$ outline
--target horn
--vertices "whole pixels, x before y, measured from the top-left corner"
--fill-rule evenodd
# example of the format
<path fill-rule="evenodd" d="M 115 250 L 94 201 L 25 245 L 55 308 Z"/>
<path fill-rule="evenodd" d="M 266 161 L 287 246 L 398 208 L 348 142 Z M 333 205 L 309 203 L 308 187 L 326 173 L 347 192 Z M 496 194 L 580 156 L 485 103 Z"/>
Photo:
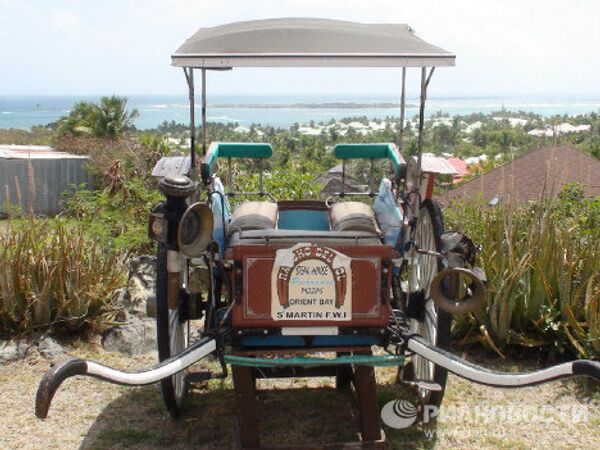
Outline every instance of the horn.
<path fill-rule="evenodd" d="M 452 314 L 464 314 L 475 311 L 485 298 L 485 287 L 479 271 L 460 267 L 453 268 L 446 268 L 439 272 L 432 280 L 430 286 L 430 295 L 436 305 L 441 309 Z M 453 298 L 447 294 L 443 288 L 444 279 L 449 276 L 453 276 L 457 278 L 462 275 L 471 280 L 469 287 L 471 291 L 471 295 L 469 295 L 463 299 Z M 457 292 L 458 288 L 449 290 Z"/>
<path fill-rule="evenodd" d="M 202 202 L 198 202 L 189 207 L 182 216 L 179 224 L 177 236 L 179 249 L 184 255 L 190 258 L 199 257 L 206 249 L 212 240 L 212 236 L 214 221 L 212 211 L 206 203 Z"/>

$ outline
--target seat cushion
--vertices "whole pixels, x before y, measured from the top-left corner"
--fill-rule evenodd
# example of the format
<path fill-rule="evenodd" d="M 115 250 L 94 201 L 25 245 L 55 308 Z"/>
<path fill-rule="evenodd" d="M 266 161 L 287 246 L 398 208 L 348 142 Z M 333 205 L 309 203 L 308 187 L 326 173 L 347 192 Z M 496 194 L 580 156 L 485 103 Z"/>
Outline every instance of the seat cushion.
<path fill-rule="evenodd" d="M 228 233 L 230 234 L 236 231 L 245 230 L 257 230 L 272 229 L 276 228 L 277 224 L 278 208 L 276 203 L 256 201 L 247 201 L 236 207 L 232 215 L 228 229 Z"/>
<path fill-rule="evenodd" d="M 330 210 L 330 223 L 332 231 L 346 231 L 367 232 L 375 234 L 381 234 L 377 224 L 374 211 L 371 206 L 360 202 L 340 202 L 334 204 Z"/>

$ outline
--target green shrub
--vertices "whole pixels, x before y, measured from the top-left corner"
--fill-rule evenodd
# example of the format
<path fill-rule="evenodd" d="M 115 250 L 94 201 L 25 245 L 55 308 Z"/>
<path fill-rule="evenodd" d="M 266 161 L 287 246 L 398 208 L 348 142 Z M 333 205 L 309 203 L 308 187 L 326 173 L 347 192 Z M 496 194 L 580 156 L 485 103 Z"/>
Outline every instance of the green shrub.
<path fill-rule="evenodd" d="M 448 228 L 464 230 L 477 244 L 481 244 L 480 262 L 488 277 L 487 293 L 484 305 L 472 315 L 459 319 L 457 329 L 459 334 L 467 335 L 477 328 L 490 336 L 494 344 L 501 347 L 514 344 L 529 347 L 545 347 L 550 353 L 568 350 L 582 357 L 600 357 L 600 226 L 600 200 L 584 199 L 578 186 L 569 186 L 556 198 L 519 206 L 502 203 L 492 209 L 480 201 L 456 203 L 446 211 Z"/>
<path fill-rule="evenodd" d="M 98 330 L 116 317 L 115 301 L 118 289 L 126 282 L 126 270 L 121 257 L 107 254 L 100 247 L 94 237 L 81 227 L 71 225 L 60 219 L 23 221 L 16 225 L 11 225 L 0 234 L 0 316 L 1 334 L 8 335 L 50 328 L 69 331 Z"/>
<path fill-rule="evenodd" d="M 153 253 L 153 243 L 148 239 L 147 226 L 149 213 L 156 204 L 163 200 L 163 196 L 156 188 L 150 189 L 146 187 L 143 180 L 132 179 L 124 181 L 117 188 L 91 191 L 83 189 L 72 194 L 67 202 L 63 216 L 77 221 L 97 242 L 104 250 L 111 251 L 117 254 L 124 253 Z"/>
<path fill-rule="evenodd" d="M 290 165 L 289 167 L 277 169 L 264 173 L 263 184 L 264 191 L 272 195 L 278 200 L 298 200 L 319 199 L 322 185 L 314 182 L 313 179 L 315 175 L 308 173 L 301 173 Z M 259 173 L 252 173 L 247 175 L 243 175 L 235 178 L 235 190 L 238 192 L 259 192 Z M 242 199 L 234 198 L 236 202 Z"/>

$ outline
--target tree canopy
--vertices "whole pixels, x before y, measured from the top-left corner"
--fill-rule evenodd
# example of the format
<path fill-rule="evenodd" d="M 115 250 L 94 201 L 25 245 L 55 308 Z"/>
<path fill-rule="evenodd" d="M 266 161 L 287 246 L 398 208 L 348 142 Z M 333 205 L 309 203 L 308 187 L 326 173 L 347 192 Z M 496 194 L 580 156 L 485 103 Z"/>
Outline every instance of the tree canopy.
<path fill-rule="evenodd" d="M 116 139 L 123 136 L 126 131 L 136 129 L 132 121 L 140 115 L 136 109 L 127 112 L 127 97 L 113 96 L 108 97 L 106 96 L 100 99 L 99 103 L 83 102 L 76 103 L 68 115 L 61 118 L 58 122 L 57 133 L 61 135 L 71 134 L 69 135 L 86 134 L 101 138 Z"/>

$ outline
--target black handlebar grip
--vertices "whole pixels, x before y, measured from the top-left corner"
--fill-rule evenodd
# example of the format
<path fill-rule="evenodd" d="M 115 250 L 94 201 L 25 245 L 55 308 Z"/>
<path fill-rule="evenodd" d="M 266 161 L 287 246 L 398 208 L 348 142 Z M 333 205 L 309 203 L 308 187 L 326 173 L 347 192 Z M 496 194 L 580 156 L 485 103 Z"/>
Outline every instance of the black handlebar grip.
<path fill-rule="evenodd" d="M 72 358 L 59 363 L 51 368 L 44 376 L 38 388 L 35 406 L 35 413 L 38 418 L 47 418 L 49 407 L 56 391 L 66 379 L 76 375 L 82 375 L 87 373 L 87 364 L 85 360 L 76 358 Z"/>
<path fill-rule="evenodd" d="M 587 376 L 593 378 L 600 382 L 600 362 L 596 361 L 586 360 L 580 360 L 573 362 L 573 374 Z"/>

